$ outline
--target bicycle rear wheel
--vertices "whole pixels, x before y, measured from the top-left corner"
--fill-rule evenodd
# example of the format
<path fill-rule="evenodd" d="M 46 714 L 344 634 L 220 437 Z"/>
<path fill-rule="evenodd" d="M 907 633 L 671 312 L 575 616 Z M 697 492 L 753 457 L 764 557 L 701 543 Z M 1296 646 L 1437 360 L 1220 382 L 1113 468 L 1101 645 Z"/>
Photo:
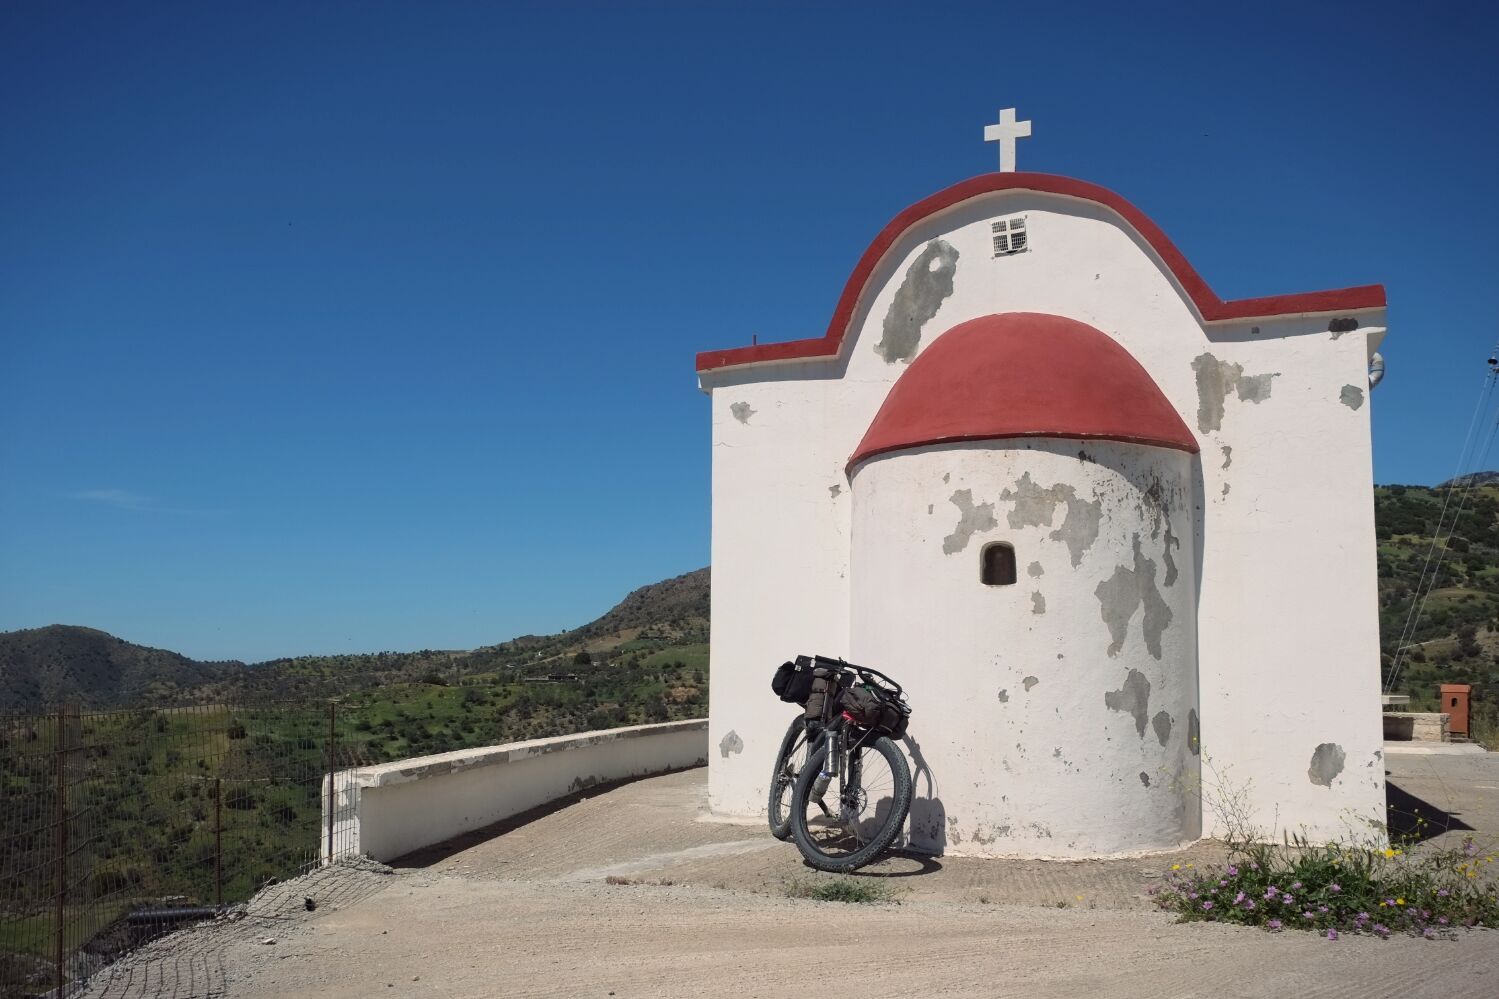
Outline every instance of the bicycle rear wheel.
<path fill-rule="evenodd" d="M 791 838 L 791 824 L 790 807 L 795 783 L 806 757 L 807 726 L 804 717 L 797 717 L 790 725 L 782 741 L 778 752 L 770 786 L 767 816 L 771 834 L 782 841 Z"/>
<path fill-rule="evenodd" d="M 793 837 L 805 860 L 816 869 L 838 873 L 852 871 L 870 862 L 890 846 L 902 828 L 910 808 L 912 789 L 909 767 L 904 756 L 888 737 L 878 737 L 849 755 L 842 780 L 833 777 L 820 801 L 811 796 L 826 757 L 826 741 L 812 753 L 797 780 L 791 803 L 791 828 Z"/>

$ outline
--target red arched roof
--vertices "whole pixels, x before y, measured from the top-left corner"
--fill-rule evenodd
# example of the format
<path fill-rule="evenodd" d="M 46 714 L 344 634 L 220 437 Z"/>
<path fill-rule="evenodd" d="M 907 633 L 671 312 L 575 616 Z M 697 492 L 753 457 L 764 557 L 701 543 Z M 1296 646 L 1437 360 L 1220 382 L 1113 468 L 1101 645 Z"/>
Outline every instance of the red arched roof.
<path fill-rule="evenodd" d="M 1026 190 L 1094 202 L 1115 211 L 1147 241 L 1184 290 L 1204 322 L 1343 312 L 1385 307 L 1386 297 L 1382 284 L 1233 301 L 1220 299 L 1158 226 L 1127 200 L 1101 186 L 1056 175 L 1015 172 L 987 174 L 956 184 L 905 209 L 886 226 L 867 249 L 846 284 L 823 337 L 704 352 L 695 355 L 697 372 L 770 361 L 815 359 L 837 356 L 861 292 L 882 256 L 908 229 L 925 219 L 969 199 L 1003 190 Z"/>
<path fill-rule="evenodd" d="M 849 472 L 862 460 L 884 453 L 937 443 L 1032 437 L 1106 439 L 1198 452 L 1198 445 L 1190 430 L 1147 372 L 1120 344 L 1092 326 L 1060 316 L 1036 313 L 1009 313 L 982 317 L 958 325 L 937 337 L 896 381 L 847 466 Z"/>

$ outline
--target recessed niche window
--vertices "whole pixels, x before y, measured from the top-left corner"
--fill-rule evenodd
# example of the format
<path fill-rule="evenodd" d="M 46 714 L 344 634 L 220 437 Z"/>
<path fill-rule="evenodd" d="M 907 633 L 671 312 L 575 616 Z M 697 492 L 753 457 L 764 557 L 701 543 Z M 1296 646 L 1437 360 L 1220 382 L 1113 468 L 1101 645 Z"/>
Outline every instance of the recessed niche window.
<path fill-rule="evenodd" d="M 1016 582 L 1016 557 L 1013 545 L 1003 542 L 996 542 L 985 545 L 981 551 L 981 579 L 984 584 L 992 586 L 1011 585 Z"/>

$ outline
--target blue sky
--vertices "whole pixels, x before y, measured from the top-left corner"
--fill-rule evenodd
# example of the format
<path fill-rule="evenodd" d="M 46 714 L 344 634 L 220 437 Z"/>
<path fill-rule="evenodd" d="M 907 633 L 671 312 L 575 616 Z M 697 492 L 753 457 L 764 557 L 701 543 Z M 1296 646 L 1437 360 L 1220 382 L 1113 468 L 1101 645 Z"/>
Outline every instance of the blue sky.
<path fill-rule="evenodd" d="M 1157 221 L 1224 298 L 1385 282 L 1390 296 L 1389 376 L 1373 398 L 1377 481 L 1434 482 L 1450 475 L 1499 325 L 1490 301 L 1499 259 L 1492 4 L 1080 5 L 817 3 L 5 3 L 0 14 L 0 500 L 0 630 L 73 622 L 202 658 L 472 646 L 583 624 L 635 586 L 707 564 L 709 531 L 708 407 L 692 375 L 696 350 L 820 334 L 857 256 L 892 214 L 941 187 L 995 167 L 981 130 L 1006 105 L 1036 124 L 1019 151 L 1021 168 L 1078 176 L 1118 191 Z"/>

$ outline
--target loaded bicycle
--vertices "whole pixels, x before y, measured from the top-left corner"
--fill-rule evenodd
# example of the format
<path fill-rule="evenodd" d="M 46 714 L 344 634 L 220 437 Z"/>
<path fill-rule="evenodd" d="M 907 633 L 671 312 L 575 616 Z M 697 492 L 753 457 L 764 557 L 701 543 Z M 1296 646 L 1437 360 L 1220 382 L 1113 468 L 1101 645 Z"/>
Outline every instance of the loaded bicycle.
<path fill-rule="evenodd" d="M 792 838 L 808 864 L 823 871 L 848 872 L 867 864 L 890 846 L 904 825 L 911 804 L 912 784 L 908 762 L 893 741 L 904 736 L 911 712 L 905 693 L 896 681 L 874 669 L 820 656 L 800 656 L 778 668 L 771 688 L 784 701 L 804 705 L 803 715 L 793 721 L 783 738 L 773 770 L 767 811 L 771 833 L 781 839 Z"/>

